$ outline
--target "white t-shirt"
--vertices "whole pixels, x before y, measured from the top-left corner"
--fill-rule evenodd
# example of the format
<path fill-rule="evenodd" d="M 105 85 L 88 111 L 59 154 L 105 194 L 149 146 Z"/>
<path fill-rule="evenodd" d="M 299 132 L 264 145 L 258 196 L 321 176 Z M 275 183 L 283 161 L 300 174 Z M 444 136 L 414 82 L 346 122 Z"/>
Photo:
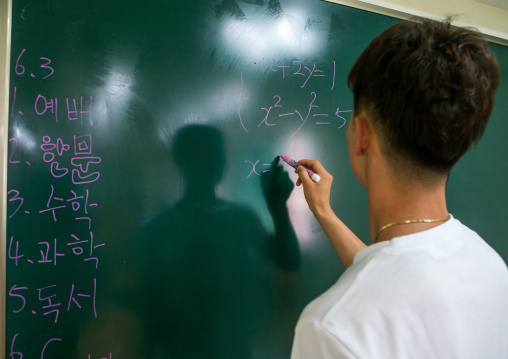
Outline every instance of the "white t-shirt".
<path fill-rule="evenodd" d="M 345 271 L 336 284 L 306 307 L 297 324 L 291 359 L 351 358 L 386 359 L 438 358 L 443 359 L 508 359 L 508 269 L 501 257 L 482 239 L 474 232 L 452 217 L 446 222 L 429 230 L 374 244 L 357 253 L 351 266 Z"/>

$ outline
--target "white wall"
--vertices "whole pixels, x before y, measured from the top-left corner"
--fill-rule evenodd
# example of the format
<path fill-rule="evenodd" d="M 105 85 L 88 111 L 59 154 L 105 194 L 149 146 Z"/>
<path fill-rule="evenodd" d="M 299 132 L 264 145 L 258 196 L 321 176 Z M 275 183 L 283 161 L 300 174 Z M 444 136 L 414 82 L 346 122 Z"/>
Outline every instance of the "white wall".
<path fill-rule="evenodd" d="M 404 19 L 409 18 L 414 15 L 440 19 L 450 15 L 455 16 L 455 25 L 464 26 L 474 27 L 484 34 L 491 41 L 503 44 L 508 46 L 508 9 L 488 4 L 474 0 L 365 0 L 361 1 L 357 0 L 327 0 L 329 1 L 393 16 Z M 508 1 L 504 0 L 508 5 Z"/>

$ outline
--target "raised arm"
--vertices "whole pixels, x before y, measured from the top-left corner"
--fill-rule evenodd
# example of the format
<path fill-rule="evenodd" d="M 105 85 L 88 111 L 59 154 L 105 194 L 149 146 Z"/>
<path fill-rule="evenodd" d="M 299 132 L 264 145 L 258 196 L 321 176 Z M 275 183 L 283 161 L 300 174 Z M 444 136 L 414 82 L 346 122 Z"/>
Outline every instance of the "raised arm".
<path fill-rule="evenodd" d="M 348 268 L 353 262 L 355 254 L 367 246 L 335 215 L 330 205 L 330 195 L 333 178 L 324 168 L 318 160 L 300 160 L 299 163 L 316 173 L 322 178 L 317 183 L 309 178 L 307 171 L 301 166 L 295 171 L 299 177 L 296 183 L 297 186 L 303 185 L 304 195 L 310 209 L 322 227 L 334 248 L 345 268 Z"/>

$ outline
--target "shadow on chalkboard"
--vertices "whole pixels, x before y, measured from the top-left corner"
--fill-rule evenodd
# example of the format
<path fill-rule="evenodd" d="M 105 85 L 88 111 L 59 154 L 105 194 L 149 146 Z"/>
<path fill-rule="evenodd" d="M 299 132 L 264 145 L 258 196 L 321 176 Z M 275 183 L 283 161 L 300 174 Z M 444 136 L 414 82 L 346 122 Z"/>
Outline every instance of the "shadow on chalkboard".
<path fill-rule="evenodd" d="M 174 139 L 172 149 L 173 157 L 184 178 L 184 194 L 176 204 L 166 209 L 145 226 L 142 248 L 138 253 L 145 253 L 137 258 L 137 266 L 143 274 L 140 282 L 144 283 L 140 291 L 141 298 L 136 303 L 139 317 L 144 321 L 146 346 L 151 349 L 150 358 L 210 358 L 233 359 L 252 358 L 252 352 L 270 318 L 272 302 L 276 296 L 270 273 L 273 266 L 286 271 L 295 271 L 301 263 L 297 238 L 290 222 L 286 202 L 294 186 L 275 158 L 272 172 L 262 180 L 262 185 L 267 205 L 274 221 L 275 233 L 269 234 L 257 216 L 249 209 L 236 203 L 219 198 L 214 190 L 220 181 L 226 164 L 222 136 L 218 129 L 202 125 L 190 125 L 179 130 Z"/>

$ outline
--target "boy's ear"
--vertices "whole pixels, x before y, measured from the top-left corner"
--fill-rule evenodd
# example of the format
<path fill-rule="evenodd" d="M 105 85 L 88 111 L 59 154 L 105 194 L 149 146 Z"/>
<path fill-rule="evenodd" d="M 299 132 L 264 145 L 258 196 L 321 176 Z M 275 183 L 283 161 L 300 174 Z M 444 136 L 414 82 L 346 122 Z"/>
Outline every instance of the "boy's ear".
<path fill-rule="evenodd" d="M 356 155 L 362 155 L 367 148 L 371 145 L 372 141 L 372 137 L 374 134 L 372 124 L 370 120 L 366 114 L 363 113 L 358 116 L 355 116 L 353 120 L 354 122 L 354 126 L 355 146 L 354 150 Z"/>

